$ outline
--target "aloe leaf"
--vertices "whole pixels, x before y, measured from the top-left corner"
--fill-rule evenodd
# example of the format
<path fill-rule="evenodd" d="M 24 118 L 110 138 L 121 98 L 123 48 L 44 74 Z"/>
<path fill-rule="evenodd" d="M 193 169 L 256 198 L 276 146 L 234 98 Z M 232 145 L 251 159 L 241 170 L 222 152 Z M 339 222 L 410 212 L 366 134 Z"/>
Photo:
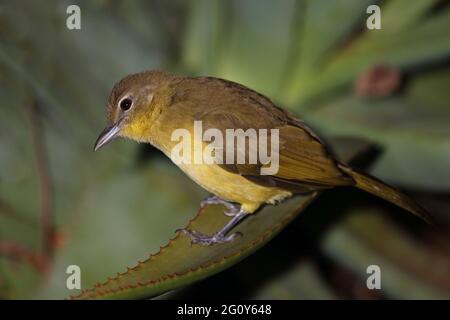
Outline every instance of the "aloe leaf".
<path fill-rule="evenodd" d="M 226 17 L 228 16 L 230 9 L 229 3 L 218 0 L 207 1 L 203 0 L 196 0 L 191 2 L 184 41 L 183 48 L 183 61 L 185 65 L 203 75 L 217 75 L 217 69 L 218 65 L 217 61 L 225 47 L 227 38 L 224 37 L 227 31 L 226 24 Z"/>
<path fill-rule="evenodd" d="M 318 196 L 319 193 L 295 197 L 277 206 L 266 206 L 259 212 L 248 217 L 232 231 L 240 231 L 244 235 L 235 241 L 210 247 L 195 245 L 191 245 L 189 238 L 179 233 L 157 252 L 135 266 L 102 283 L 98 283 L 91 288 L 83 291 L 79 296 L 73 297 L 79 299 L 89 299 L 93 298 L 106 299 L 134 299 L 152 297 L 210 276 L 235 264 L 260 248 L 277 234 Z M 187 228 L 210 234 L 221 228 L 230 219 L 224 215 L 222 206 L 209 206 L 188 223 Z M 340 145 L 345 153 L 340 157 L 347 160 L 363 149 L 365 145 L 358 145 L 353 150 L 338 143 L 335 147 L 338 152 Z"/>
<path fill-rule="evenodd" d="M 324 133 L 330 135 L 353 135 L 363 137 L 379 144 L 384 150 L 379 160 L 372 169 L 374 174 L 385 180 L 418 188 L 426 188 L 432 190 L 450 190 L 450 178 L 447 164 L 450 159 L 450 114 L 448 109 L 421 104 L 409 98 L 400 98 L 396 97 L 380 100 L 368 100 L 351 97 L 346 97 L 319 106 L 306 114 L 306 118 Z"/>
<path fill-rule="evenodd" d="M 407 0 L 392 0 L 390 1 L 382 2 L 382 27 L 387 29 L 391 32 L 397 32 L 401 30 L 406 30 L 418 22 L 438 1 L 436 0 L 420 0 L 412 2 Z"/>
<path fill-rule="evenodd" d="M 289 78 L 283 92 L 289 95 L 291 91 L 301 90 L 302 84 L 308 77 L 313 77 L 315 72 L 322 69 L 324 63 L 335 54 L 336 48 L 344 43 L 351 34 L 353 30 L 364 18 L 366 7 L 374 1 L 349 0 L 344 1 L 308 0 L 299 8 L 297 24 L 293 24 L 293 41 L 294 45 L 291 53 L 292 61 L 288 61 L 287 77 Z M 348 15 L 348 11 L 352 11 L 353 15 Z"/>
<path fill-rule="evenodd" d="M 282 274 L 271 279 L 267 283 L 263 283 L 252 299 L 288 299 L 292 300 L 297 299 L 301 300 L 316 299 L 326 300 L 337 299 L 339 298 L 333 291 L 323 278 L 316 265 L 310 261 L 302 261 L 304 262 Z"/>
<path fill-rule="evenodd" d="M 450 9 L 435 14 L 432 19 L 426 19 L 419 25 L 409 28 L 397 30 L 391 32 L 387 29 L 367 31 L 360 37 L 356 39 L 348 46 L 333 57 L 328 64 L 323 66 L 322 71 L 314 74 L 309 78 L 293 87 L 287 95 L 286 100 L 289 105 L 297 105 L 301 108 L 308 106 L 311 101 L 325 92 L 330 92 L 349 85 L 359 73 L 372 66 L 381 63 L 395 66 L 402 70 L 409 70 L 418 65 L 443 59 L 450 51 L 450 44 L 447 31 L 450 27 Z"/>
<path fill-rule="evenodd" d="M 46 200 L 50 207 L 52 224 L 56 228 L 55 247 L 63 243 L 73 218 L 77 216 L 78 203 L 82 203 L 86 196 L 85 191 L 92 184 L 92 180 L 101 180 L 120 170 L 128 170 L 134 160 L 136 145 L 117 143 L 114 149 L 94 155 L 91 150 L 96 137 L 105 123 L 105 100 L 113 83 L 128 73 L 145 70 L 165 63 L 166 57 L 162 52 L 164 47 L 157 36 L 163 28 L 148 27 L 147 19 L 156 13 L 150 10 L 146 15 L 133 15 L 133 11 L 126 8 L 119 9 L 120 15 L 114 12 L 111 3 L 80 1 L 82 12 L 82 31 L 70 31 L 65 26 L 65 10 L 68 4 L 57 1 L 49 1 L 48 5 L 20 2 L 1 2 L 0 7 L 0 97 L 3 102 L 0 112 L 0 245 L 19 245 L 37 256 L 42 252 L 42 234 L 40 227 L 41 190 L 33 140 L 37 133 L 30 131 L 30 108 L 36 104 L 36 116 L 39 120 L 42 139 L 41 153 L 45 155 L 45 164 L 48 168 L 48 196 Z M 47 279 L 22 258 L 13 257 L 3 250 L 0 259 L 0 285 L 7 287 L 0 295 L 6 298 L 34 297 L 36 287 Z M 132 25 L 120 17 L 132 15 Z M 16 14 L 27 11 L 27 15 Z M 60 256 L 56 249 L 55 256 Z"/>
<path fill-rule="evenodd" d="M 292 77 L 285 91 L 288 98 L 288 104 L 291 96 L 300 95 L 305 85 L 317 76 L 339 53 L 340 46 L 344 46 L 346 42 L 354 41 L 358 43 L 352 45 L 359 46 L 358 42 L 368 42 L 386 32 L 393 33 L 398 33 L 410 27 L 429 10 L 435 1 L 422 0 L 412 3 L 406 0 L 381 2 L 377 3 L 382 7 L 381 11 L 382 23 L 382 31 L 365 31 L 365 21 L 368 16 L 365 9 L 372 4 L 377 4 L 372 1 L 342 1 L 338 2 L 328 1 L 306 1 L 303 27 L 298 33 L 300 50 L 297 55 L 297 63 L 293 63 L 291 67 Z M 358 39 L 358 34 L 354 32 L 360 29 L 364 30 L 359 35 L 363 39 Z M 352 16 L 347 15 L 349 11 L 353 12 Z M 318 80 L 324 79 L 321 75 Z"/>
<path fill-rule="evenodd" d="M 233 265 L 258 249 L 280 231 L 282 227 L 292 220 L 298 211 L 306 207 L 314 197 L 306 197 L 292 200 L 275 209 L 269 207 L 247 219 L 235 229 L 245 235 L 241 238 L 229 244 L 211 247 L 191 246 L 189 239 L 179 234 L 174 238 L 156 254 L 134 267 L 102 284 L 96 285 L 93 289 L 85 291 L 76 298 L 142 298 L 154 296 L 212 275 Z M 209 207 L 188 224 L 188 228 L 207 233 L 212 233 L 221 228 L 227 221 L 222 212 L 223 208 L 213 208 Z"/>
<path fill-rule="evenodd" d="M 196 68 L 196 72 L 202 75 L 207 74 L 232 80 L 249 86 L 271 97 L 276 97 L 279 92 L 279 87 L 285 76 L 285 69 L 291 46 L 291 34 L 293 26 L 294 16 L 301 2 L 289 0 L 281 2 L 275 0 L 263 1 L 252 0 L 248 1 L 195 1 L 191 13 L 192 20 L 188 26 L 184 57 L 188 68 Z M 271 27 L 267 28 L 268 20 Z"/>
<path fill-rule="evenodd" d="M 432 246 L 428 246 L 400 229 L 387 219 L 377 210 L 362 208 L 349 212 L 348 218 L 339 225 L 337 225 L 326 235 L 321 244 L 321 248 L 329 257 L 350 270 L 363 279 L 367 279 L 368 275 L 366 269 L 369 265 L 374 264 L 381 268 L 381 286 L 383 294 L 390 298 L 405 299 L 449 299 L 448 270 L 450 263 L 447 255 L 434 252 Z M 446 242 L 441 245 L 447 246 Z"/>
<path fill-rule="evenodd" d="M 447 102 L 450 101 L 450 91 L 447 89 L 450 82 L 450 68 L 443 68 L 438 70 L 420 75 L 411 80 L 411 82 L 407 90 L 407 95 L 414 101 L 429 108 L 436 107 L 445 110 L 449 108 Z"/>

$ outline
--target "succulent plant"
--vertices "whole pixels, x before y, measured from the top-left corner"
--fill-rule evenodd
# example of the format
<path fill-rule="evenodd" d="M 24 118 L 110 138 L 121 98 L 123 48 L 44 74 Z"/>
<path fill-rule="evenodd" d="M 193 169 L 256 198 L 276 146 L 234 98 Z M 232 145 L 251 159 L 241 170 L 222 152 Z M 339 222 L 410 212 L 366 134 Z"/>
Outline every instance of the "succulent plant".
<path fill-rule="evenodd" d="M 404 212 L 360 192 L 343 189 L 295 198 L 279 206 L 265 208 L 242 225 L 246 232 L 243 241 L 212 248 L 196 247 L 177 237 L 173 231 L 190 223 L 205 232 L 224 222 L 220 207 L 210 207 L 196 216 L 197 204 L 207 194 L 152 148 L 122 142 L 97 155 L 90 152 L 98 130 L 104 125 L 104 107 L 109 89 L 121 76 L 147 69 L 160 69 L 193 75 L 208 75 L 230 79 L 258 90 L 311 124 L 344 159 L 353 161 L 384 180 L 405 189 L 430 210 L 448 232 L 450 179 L 450 65 L 450 7 L 445 1 L 407 0 L 376 1 L 381 9 L 381 30 L 366 29 L 367 8 L 373 1 L 350 0 L 178 1 L 96 1 L 78 1 L 82 14 L 82 30 L 68 30 L 65 25 L 67 1 L 27 2 L 3 1 L 0 8 L 0 298 L 148 298 L 167 293 L 159 298 L 202 297 L 301 299 L 372 298 L 450 298 L 450 240 Z M 67 267 L 74 264 L 81 267 L 83 292 L 66 289 Z M 382 290 L 366 289 L 367 266 L 379 265 L 382 273 Z"/>

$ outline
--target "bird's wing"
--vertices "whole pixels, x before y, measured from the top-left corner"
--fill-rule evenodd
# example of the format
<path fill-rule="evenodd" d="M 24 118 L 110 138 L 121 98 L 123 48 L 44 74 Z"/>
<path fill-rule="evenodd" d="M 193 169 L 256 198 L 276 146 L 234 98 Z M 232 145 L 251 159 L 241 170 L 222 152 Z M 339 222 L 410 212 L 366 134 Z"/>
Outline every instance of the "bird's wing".
<path fill-rule="evenodd" d="M 289 113 L 277 107 L 267 98 L 258 93 L 238 84 L 220 79 L 208 78 L 195 78 L 201 85 L 193 85 L 188 82 L 183 85 L 179 86 L 178 99 L 192 102 L 193 107 L 192 114 L 194 120 L 202 121 L 203 132 L 213 128 L 218 129 L 226 138 L 226 129 L 241 129 L 246 130 L 252 128 L 258 132 L 259 129 L 266 129 L 269 143 L 268 148 L 270 154 L 271 129 L 278 129 L 279 143 L 279 170 L 269 175 L 261 175 L 261 167 L 268 167 L 259 161 L 250 165 L 248 156 L 249 150 L 247 143 L 245 150 L 240 150 L 234 142 L 234 154 L 245 151 L 246 159 L 245 164 L 231 163 L 219 164 L 223 169 L 241 175 L 254 182 L 262 185 L 278 187 L 293 191 L 301 191 L 353 184 L 353 180 L 338 168 L 334 159 L 328 151 L 322 141 L 301 121 Z M 226 159 L 227 147 L 224 142 L 223 151 L 223 159 Z M 200 88 L 208 95 L 200 94 L 196 88 Z"/>

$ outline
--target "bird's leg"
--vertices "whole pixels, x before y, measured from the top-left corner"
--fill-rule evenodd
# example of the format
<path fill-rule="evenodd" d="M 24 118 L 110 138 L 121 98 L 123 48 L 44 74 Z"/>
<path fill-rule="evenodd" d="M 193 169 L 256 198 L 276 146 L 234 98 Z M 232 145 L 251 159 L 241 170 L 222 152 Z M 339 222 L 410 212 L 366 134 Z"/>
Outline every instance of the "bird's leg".
<path fill-rule="evenodd" d="M 216 204 L 221 204 L 225 206 L 228 210 L 224 212 L 225 215 L 230 216 L 234 216 L 239 213 L 239 206 L 234 203 L 224 200 L 216 196 L 211 196 L 206 198 L 201 202 L 200 206 L 200 210 L 204 208 L 206 205 L 211 204 L 218 205 Z"/>
<path fill-rule="evenodd" d="M 207 246 L 220 243 L 224 243 L 232 241 L 237 237 L 243 235 L 239 232 L 233 233 L 229 235 L 226 234 L 237 225 L 247 214 L 247 213 L 243 211 L 239 211 L 238 213 L 234 215 L 232 219 L 219 231 L 211 235 L 206 235 L 194 230 L 190 230 L 184 229 L 178 230 L 190 237 L 191 243 L 196 244 L 207 245 Z"/>

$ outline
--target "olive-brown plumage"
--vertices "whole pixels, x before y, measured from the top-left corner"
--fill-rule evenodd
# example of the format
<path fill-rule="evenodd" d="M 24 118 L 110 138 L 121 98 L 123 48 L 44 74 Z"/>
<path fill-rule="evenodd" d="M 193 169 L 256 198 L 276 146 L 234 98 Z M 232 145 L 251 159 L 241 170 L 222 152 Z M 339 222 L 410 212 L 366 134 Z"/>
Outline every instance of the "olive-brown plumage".
<path fill-rule="evenodd" d="M 204 203 L 224 203 L 235 214 L 229 225 L 211 237 L 190 231 L 185 231 L 195 242 L 208 245 L 233 240 L 236 235 L 226 236 L 227 232 L 247 214 L 255 211 L 264 203 L 273 204 L 297 193 L 302 193 L 342 186 L 355 186 L 393 203 L 430 222 L 429 215 L 410 198 L 384 183 L 337 161 L 328 150 L 322 140 L 300 120 L 290 113 L 274 105 L 270 99 L 240 84 L 220 79 L 208 77 L 183 77 L 156 71 L 151 71 L 125 77 L 113 89 L 109 97 L 107 109 L 108 126 L 96 142 L 96 150 L 116 136 L 131 138 L 137 141 L 150 143 L 161 150 L 169 157 L 176 142 L 171 140 L 171 134 L 175 129 L 182 128 L 192 131 L 194 121 L 202 121 L 203 130 L 214 128 L 224 133 L 226 129 L 279 129 L 279 169 L 274 175 L 260 175 L 261 163 L 251 164 L 184 164 L 179 167 L 196 182 L 215 196 Z M 239 203 L 240 210 L 231 204 Z M 131 101 L 129 109 L 123 108 Z"/>

